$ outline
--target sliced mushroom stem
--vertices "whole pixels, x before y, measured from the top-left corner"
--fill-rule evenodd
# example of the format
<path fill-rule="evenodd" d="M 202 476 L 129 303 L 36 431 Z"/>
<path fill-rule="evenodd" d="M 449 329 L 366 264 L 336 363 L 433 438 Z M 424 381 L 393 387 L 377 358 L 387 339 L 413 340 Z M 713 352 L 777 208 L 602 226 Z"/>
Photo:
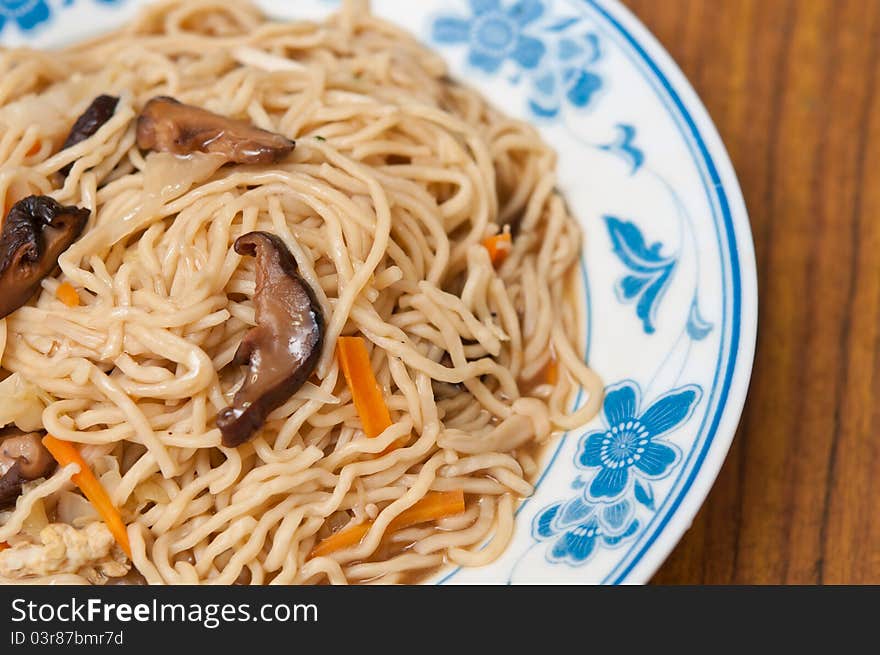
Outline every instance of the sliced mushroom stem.
<path fill-rule="evenodd" d="M 39 288 L 41 280 L 54 271 L 59 256 L 79 237 L 90 215 L 90 210 L 73 206 L 63 206 L 49 196 L 29 196 L 14 204 L 5 219 L 0 234 L 0 318 L 3 318 L 25 304 Z"/>
<path fill-rule="evenodd" d="M 105 586 L 143 586 L 148 584 L 146 578 L 136 569 L 133 566 L 126 575 L 119 577 L 108 577 L 104 583 Z"/>
<path fill-rule="evenodd" d="M 25 433 L 14 428 L 5 428 L 0 435 L 0 509 L 14 505 L 22 490 L 22 485 L 26 482 L 47 476 L 55 467 L 55 461 L 41 442 L 42 433 Z"/>
<path fill-rule="evenodd" d="M 141 149 L 169 152 L 180 156 L 197 152 L 220 154 L 229 162 L 244 164 L 260 164 L 277 163 L 287 156 L 295 146 L 295 142 L 281 135 L 258 128 L 249 123 L 219 115 L 201 108 L 181 103 L 173 98 L 161 96 L 150 100 L 143 109 L 137 124 L 137 143 Z"/>
<path fill-rule="evenodd" d="M 81 116 L 77 119 L 61 149 L 62 150 L 69 148 L 93 136 L 114 114 L 119 101 L 118 97 L 106 95 L 97 96 Z M 75 163 L 71 162 L 60 169 L 60 173 L 66 177 Z"/>
<path fill-rule="evenodd" d="M 234 397 L 233 404 L 220 412 L 217 418 L 224 446 L 235 447 L 248 440 L 264 423 L 269 414 L 295 394 L 311 375 L 318 361 L 323 343 L 324 321 L 322 312 L 312 289 L 300 276 L 295 260 L 281 239 L 267 232 L 252 232 L 238 238 L 234 245 L 237 253 L 256 258 L 256 289 L 254 297 L 256 325 L 247 332 L 235 355 L 233 363 L 249 367 L 244 382 Z"/>

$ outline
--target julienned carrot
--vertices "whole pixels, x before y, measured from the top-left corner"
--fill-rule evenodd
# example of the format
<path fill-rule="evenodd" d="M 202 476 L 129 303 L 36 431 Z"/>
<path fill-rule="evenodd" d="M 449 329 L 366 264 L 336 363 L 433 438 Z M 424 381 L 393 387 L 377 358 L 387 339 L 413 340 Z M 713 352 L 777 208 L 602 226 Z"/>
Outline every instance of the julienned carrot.
<path fill-rule="evenodd" d="M 444 492 L 429 492 L 422 499 L 393 519 L 389 524 L 388 531 L 392 533 L 411 526 L 465 512 L 464 492 L 459 490 Z"/>
<path fill-rule="evenodd" d="M 319 542 L 312 550 L 309 555 L 309 559 L 314 557 L 325 556 L 333 552 L 356 546 L 364 537 L 372 526 L 372 522 L 367 522 L 347 528 L 341 530 L 327 537 Z"/>
<path fill-rule="evenodd" d="M 504 232 L 487 238 L 482 243 L 489 253 L 492 264 L 497 267 L 505 260 L 511 249 L 512 239 L 510 232 Z"/>
<path fill-rule="evenodd" d="M 368 437 L 376 437 L 391 425 L 392 421 L 380 387 L 373 373 L 368 352 L 363 337 L 339 337 L 337 347 L 339 362 L 350 391 L 364 430 Z"/>
<path fill-rule="evenodd" d="M 74 287 L 65 281 L 59 285 L 56 291 L 56 297 L 67 306 L 72 308 L 80 306 L 80 299 Z"/>
<path fill-rule="evenodd" d="M 118 511 L 111 501 L 106 491 L 87 465 L 74 445 L 68 442 L 56 438 L 51 435 L 46 435 L 42 441 L 44 445 L 62 467 L 72 463 L 79 464 L 80 472 L 72 476 L 72 480 L 79 488 L 96 509 L 115 538 L 126 554 L 131 558 L 131 550 L 126 528 Z"/>
<path fill-rule="evenodd" d="M 9 548 L 10 548 L 9 544 L 6 542 L 0 542 L 0 552 Z"/>
<path fill-rule="evenodd" d="M 388 535 L 411 526 L 431 521 L 465 512 L 464 494 L 462 490 L 447 492 L 429 492 L 419 501 L 393 519 L 384 534 Z M 359 544 L 374 523 L 369 521 L 339 531 L 322 540 L 312 550 L 309 557 L 324 556 L 333 552 Z"/>
<path fill-rule="evenodd" d="M 558 382 L 559 376 L 559 370 L 558 363 L 555 357 L 551 357 L 545 368 L 545 383 L 555 386 Z"/>

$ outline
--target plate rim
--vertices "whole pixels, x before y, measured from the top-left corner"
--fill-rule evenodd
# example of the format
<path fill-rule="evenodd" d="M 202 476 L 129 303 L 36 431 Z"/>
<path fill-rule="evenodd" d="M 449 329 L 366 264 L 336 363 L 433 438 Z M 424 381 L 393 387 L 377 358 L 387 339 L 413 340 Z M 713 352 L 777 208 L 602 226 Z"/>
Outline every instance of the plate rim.
<path fill-rule="evenodd" d="M 724 382 L 726 397 L 719 401 L 713 418 L 714 432 L 702 446 L 697 456 L 702 459 L 691 470 L 683 489 L 677 491 L 671 507 L 660 520 L 660 524 L 643 538 L 632 561 L 626 563 L 621 573 L 614 572 L 621 567 L 620 562 L 603 582 L 614 584 L 645 584 L 652 578 L 690 527 L 714 484 L 727 457 L 741 419 L 753 369 L 758 322 L 758 286 L 753 237 L 747 209 L 738 178 L 726 148 L 708 111 L 693 87 L 671 55 L 634 13 L 619 0 L 583 0 L 613 27 L 648 68 L 690 130 L 690 135 L 697 143 L 702 162 L 716 182 L 713 194 L 721 206 L 729 237 L 726 250 L 737 259 L 729 265 L 735 279 L 733 305 L 740 310 L 733 314 L 733 327 Z"/>

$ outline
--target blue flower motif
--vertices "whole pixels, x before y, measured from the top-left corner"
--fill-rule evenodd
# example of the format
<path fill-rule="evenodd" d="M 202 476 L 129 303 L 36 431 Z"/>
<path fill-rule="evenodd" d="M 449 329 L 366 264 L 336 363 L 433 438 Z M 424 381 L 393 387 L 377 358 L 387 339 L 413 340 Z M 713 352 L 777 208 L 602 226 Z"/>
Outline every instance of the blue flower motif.
<path fill-rule="evenodd" d="M 50 18 L 51 11 L 45 0 L 0 0 L 0 32 L 9 20 L 14 20 L 22 30 L 29 31 Z"/>
<path fill-rule="evenodd" d="M 630 165 L 630 175 L 635 174 L 643 164 L 645 158 L 644 153 L 635 143 L 637 132 L 636 128 L 630 124 L 619 123 L 616 125 L 617 137 L 613 142 L 599 146 L 600 149 L 617 155 L 626 160 Z"/>
<path fill-rule="evenodd" d="M 578 496 L 566 502 L 555 503 L 541 511 L 533 520 L 532 535 L 538 541 L 554 540 L 552 546 L 547 554 L 547 559 L 552 562 L 564 562 L 573 566 L 582 565 L 590 559 L 599 545 L 611 548 L 616 547 L 636 534 L 640 526 L 639 520 L 633 518 L 632 504 L 626 501 L 605 507 L 600 513 L 595 506 L 587 504 Z"/>
<path fill-rule="evenodd" d="M 586 500 L 609 503 L 619 500 L 629 491 L 634 479 L 653 480 L 665 477 L 681 458 L 681 450 L 660 437 L 687 420 L 691 415 L 701 396 L 701 389 L 693 384 L 675 389 L 660 397 L 644 411 L 640 412 L 640 390 L 634 382 L 625 381 L 608 388 L 604 401 L 603 411 L 606 428 L 586 435 L 580 441 L 576 464 L 583 469 L 598 468 L 597 473 L 585 490 Z"/>
<path fill-rule="evenodd" d="M 550 562 L 578 566 L 583 565 L 601 548 L 615 548 L 635 538 L 644 522 L 636 514 L 656 511 L 654 491 L 650 481 L 666 477 L 682 458 L 678 447 L 660 438 L 689 419 L 703 394 L 697 385 L 687 385 L 670 391 L 657 399 L 645 410 L 641 412 L 641 393 L 637 383 L 627 380 L 607 388 L 603 407 L 604 429 L 584 435 L 580 441 L 575 456 L 575 465 L 587 471 L 598 470 L 590 481 L 589 473 L 578 475 L 570 485 L 577 493 L 567 500 L 552 503 L 538 512 L 532 520 L 531 533 L 535 541 L 551 543 L 544 557 Z"/>
<path fill-rule="evenodd" d="M 640 230 L 634 223 L 621 220 L 612 216 L 604 216 L 615 254 L 631 272 L 619 280 L 614 288 L 620 302 L 636 302 L 636 314 L 642 320 L 644 331 L 649 334 L 655 332 L 656 311 L 677 262 L 675 257 L 661 255 L 662 244 L 658 242 L 648 247 Z"/>
<path fill-rule="evenodd" d="M 595 95 L 602 87 L 602 79 L 588 68 L 601 57 L 598 38 L 593 32 L 578 36 L 564 36 L 555 43 L 554 64 L 533 77 L 529 106 L 534 115 L 544 118 L 556 117 L 565 101 L 577 108 L 586 108 Z M 565 23 L 565 28 L 571 26 Z"/>
<path fill-rule="evenodd" d="M 582 109 L 588 107 L 603 85 L 603 79 L 591 69 L 602 56 L 599 38 L 579 16 L 554 16 L 547 11 L 546 0 L 469 0 L 472 13 L 470 17 L 444 14 L 434 18 L 431 27 L 431 39 L 442 45 L 466 44 L 468 48 L 468 63 L 490 74 L 497 74 L 507 60 L 515 62 L 519 68 L 507 78 L 512 85 L 527 84 L 527 107 L 535 117 L 547 119 L 556 117 L 564 105 Z"/>
<path fill-rule="evenodd" d="M 687 332 L 691 339 L 696 340 L 703 340 L 713 329 L 713 324 L 702 318 L 699 310 L 697 297 L 695 293 L 689 312 L 688 320 L 686 326 Z"/>
<path fill-rule="evenodd" d="M 10 20 L 14 21 L 20 29 L 26 32 L 33 31 L 37 26 L 50 20 L 53 11 L 45 0 L 0 0 L 0 33 Z M 108 5 L 119 4 L 125 0 L 93 0 L 101 4 Z M 72 6 L 76 0 L 63 0 L 62 7 Z"/>
<path fill-rule="evenodd" d="M 511 59 L 524 69 L 536 69 L 547 49 L 542 41 L 525 33 L 524 29 L 544 14 L 544 4 L 539 0 L 520 0 L 511 6 L 505 8 L 499 0 L 469 0 L 473 14 L 471 18 L 444 15 L 435 19 L 432 28 L 432 37 L 436 42 L 450 44 L 467 43 L 469 47 L 468 61 L 472 65 L 490 74 L 498 71 L 505 60 Z"/>

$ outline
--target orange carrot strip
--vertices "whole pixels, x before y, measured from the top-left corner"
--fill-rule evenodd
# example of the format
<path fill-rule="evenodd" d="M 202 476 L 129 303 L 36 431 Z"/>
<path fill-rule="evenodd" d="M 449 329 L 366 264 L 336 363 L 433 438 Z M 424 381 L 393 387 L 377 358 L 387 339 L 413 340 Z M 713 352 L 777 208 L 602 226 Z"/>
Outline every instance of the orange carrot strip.
<path fill-rule="evenodd" d="M 497 267 L 505 260 L 511 249 L 512 242 L 512 238 L 509 232 L 505 232 L 486 238 L 482 243 L 484 247 L 488 250 L 492 264 Z"/>
<path fill-rule="evenodd" d="M 131 558 L 131 550 L 126 528 L 118 511 L 111 501 L 106 491 L 85 462 L 77 449 L 73 444 L 56 438 L 51 435 L 46 435 L 42 441 L 44 445 L 62 467 L 72 463 L 79 464 L 80 472 L 72 476 L 72 480 L 79 488 L 96 509 L 115 538 L 126 554 Z"/>
<path fill-rule="evenodd" d="M 367 437 L 375 437 L 379 435 L 392 424 L 391 418 L 380 387 L 372 370 L 369 356 L 364 339 L 357 337 L 339 337 L 337 350 L 340 366 L 352 394 L 353 400 Z"/>
<path fill-rule="evenodd" d="M 429 492 L 422 499 L 393 519 L 390 523 L 388 528 L 389 532 L 393 532 L 422 523 L 465 512 L 464 492 L 460 490 L 443 492 Z"/>
<path fill-rule="evenodd" d="M 27 152 L 25 156 L 32 156 L 38 153 L 42 146 L 41 142 L 38 138 Z"/>
<path fill-rule="evenodd" d="M 551 357 L 545 368 L 545 379 L 546 383 L 554 386 L 558 383 L 559 375 L 559 368 L 557 360 Z"/>
<path fill-rule="evenodd" d="M 408 527 L 465 512 L 464 494 L 462 490 L 444 492 L 430 492 L 409 508 L 405 510 L 391 521 L 385 533 L 385 536 Z M 333 552 L 359 544 L 375 522 L 369 521 L 339 531 L 327 537 L 317 544 L 310 553 L 309 558 L 323 556 Z"/>
<path fill-rule="evenodd" d="M 352 547 L 360 543 L 369 530 L 373 523 L 371 520 L 367 522 L 349 527 L 332 534 L 319 542 L 311 551 L 308 558 L 324 556 L 336 551 Z"/>
<path fill-rule="evenodd" d="M 10 548 L 10 545 L 6 542 L 0 542 L 0 552 L 9 548 Z"/>
<path fill-rule="evenodd" d="M 66 282 L 59 285 L 56 291 L 56 297 L 67 306 L 72 308 L 80 306 L 80 300 L 76 290 L 73 286 Z"/>
<path fill-rule="evenodd" d="M 380 457 L 385 455 L 397 449 L 398 448 L 407 446 L 409 443 L 411 438 L 411 434 L 408 434 L 394 441 L 390 444 L 382 451 L 374 457 Z"/>

